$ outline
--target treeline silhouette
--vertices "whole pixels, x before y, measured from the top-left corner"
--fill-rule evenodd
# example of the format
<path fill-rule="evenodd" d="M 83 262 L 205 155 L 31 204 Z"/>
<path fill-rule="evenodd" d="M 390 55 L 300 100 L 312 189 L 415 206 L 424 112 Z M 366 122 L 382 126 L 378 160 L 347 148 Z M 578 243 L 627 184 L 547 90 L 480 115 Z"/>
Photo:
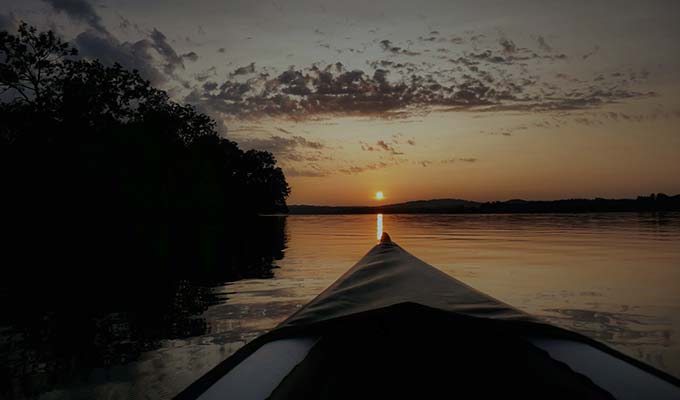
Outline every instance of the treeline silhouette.
<path fill-rule="evenodd" d="M 18 296 L 29 280 L 33 296 L 43 296 L 43 290 L 60 300 L 69 298 L 68 290 L 55 289 L 54 281 L 76 287 L 77 299 L 87 287 L 94 287 L 91 300 L 127 300 L 138 282 L 148 289 L 148 282 L 166 277 L 224 281 L 252 275 L 254 270 L 267 270 L 283 243 L 280 233 L 252 232 L 254 215 L 265 213 L 285 212 L 289 185 L 271 153 L 256 150 L 242 151 L 235 143 L 217 135 L 215 121 L 191 107 L 173 102 L 166 92 L 153 87 L 136 72 L 77 57 L 77 51 L 50 31 L 42 33 L 22 22 L 16 33 L 0 32 L 0 166 L 3 263 L 2 288 Z"/>
<path fill-rule="evenodd" d="M 680 211 L 680 195 L 671 196 L 661 193 L 645 196 L 639 196 L 635 199 L 606 199 L 602 198 L 588 199 L 571 199 L 544 201 L 511 200 L 507 201 L 477 202 L 458 199 L 445 199 L 423 200 L 394 204 L 375 206 L 329 206 L 293 205 L 289 207 L 289 213 L 294 214 L 373 214 L 377 213 L 396 214 L 479 214 L 506 213 L 574 213 L 597 212 L 647 212 Z"/>
<path fill-rule="evenodd" d="M 271 278 L 274 261 L 282 258 L 286 243 L 285 218 L 257 218 L 257 214 L 285 212 L 289 186 L 271 153 L 253 150 L 243 151 L 233 142 L 219 136 L 213 120 L 189 106 L 172 102 L 166 92 L 153 87 L 136 72 L 76 57 L 78 52 L 51 32 L 41 32 L 23 23 L 15 33 L 0 32 L 0 250 L 0 398 L 33 398 L 46 391 L 87 377 L 93 368 L 133 361 L 143 352 L 157 348 L 163 340 L 201 335 L 207 330 L 201 314 L 212 304 L 225 300 L 213 287 L 239 278 Z"/>
<path fill-rule="evenodd" d="M 595 212 L 648 212 L 671 211 L 680 211 L 680 195 L 670 196 L 661 193 L 645 196 L 639 196 L 635 199 L 606 199 L 602 198 L 588 199 L 571 199 L 547 201 L 534 201 L 514 200 L 502 202 L 499 201 L 479 204 L 479 212 L 484 213 L 572 213 Z"/>

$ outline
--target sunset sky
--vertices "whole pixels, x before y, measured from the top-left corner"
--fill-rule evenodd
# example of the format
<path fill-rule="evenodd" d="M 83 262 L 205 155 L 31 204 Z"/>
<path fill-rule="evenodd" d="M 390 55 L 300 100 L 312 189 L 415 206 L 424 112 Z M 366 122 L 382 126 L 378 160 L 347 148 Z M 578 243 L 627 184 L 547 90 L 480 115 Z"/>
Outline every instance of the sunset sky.
<path fill-rule="evenodd" d="M 217 120 L 220 133 L 244 147 L 271 150 L 281 165 L 293 190 L 288 204 L 354 205 L 375 203 L 375 191 L 383 191 L 387 202 L 449 197 L 473 200 L 546 199 L 581 197 L 632 197 L 653 192 L 680 193 L 680 1 L 353 1 L 166 1 L 4 0 L 0 10 L 0 29 L 14 29 L 19 20 L 54 31 L 80 48 L 80 55 L 135 68 L 156 85 L 167 90 L 177 101 L 191 103 Z"/>

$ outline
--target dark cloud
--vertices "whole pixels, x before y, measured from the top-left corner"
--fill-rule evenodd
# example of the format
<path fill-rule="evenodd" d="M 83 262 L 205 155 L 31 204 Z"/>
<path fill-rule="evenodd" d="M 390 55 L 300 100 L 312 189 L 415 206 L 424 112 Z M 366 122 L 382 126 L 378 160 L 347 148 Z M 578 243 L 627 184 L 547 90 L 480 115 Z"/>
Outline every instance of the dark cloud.
<path fill-rule="evenodd" d="M 375 151 L 379 151 L 379 149 L 368 144 L 364 142 L 360 141 L 361 148 L 363 151 L 367 151 L 371 152 Z"/>
<path fill-rule="evenodd" d="M 55 11 L 66 13 L 72 19 L 85 23 L 93 29 L 104 34 L 108 34 L 108 32 L 102 23 L 101 17 L 96 12 L 90 3 L 85 0 L 42 0 L 46 3 L 52 6 Z"/>
<path fill-rule="evenodd" d="M 415 140 L 414 139 L 411 139 L 407 140 L 407 143 L 412 146 L 415 146 L 416 144 Z"/>
<path fill-rule="evenodd" d="M 185 68 L 182 59 L 167 41 L 166 35 L 154 28 L 149 36 L 151 40 L 151 45 L 161 56 L 165 62 L 165 72 L 170 75 L 178 68 Z"/>
<path fill-rule="evenodd" d="M 224 48 L 220 48 L 216 51 L 219 53 L 226 53 L 226 49 Z"/>
<path fill-rule="evenodd" d="M 240 118 L 255 118 L 266 115 L 290 118 L 294 120 L 335 115 L 377 116 L 383 118 L 398 118 L 434 108 L 453 111 L 464 109 L 492 110 L 547 111 L 591 108 L 632 98 L 646 97 L 654 94 L 610 86 L 607 82 L 587 81 L 584 87 L 559 92 L 557 86 L 550 86 L 552 90 L 546 93 L 544 84 L 535 77 L 514 77 L 474 65 L 468 56 L 469 73 L 433 73 L 425 70 L 405 75 L 393 64 L 387 69 L 377 69 L 370 75 L 361 70 L 346 71 L 341 64 L 331 64 L 322 69 L 315 65 L 306 69 L 291 69 L 273 77 L 265 73 L 256 74 L 254 64 L 238 69 L 240 75 L 255 75 L 245 81 L 229 80 L 218 87 L 193 93 L 188 101 L 202 103 L 213 110 Z M 397 79 L 389 81 L 390 70 L 398 72 Z"/>
<path fill-rule="evenodd" d="M 379 42 L 382 49 L 387 52 L 391 53 L 395 55 L 400 55 L 415 56 L 420 55 L 420 53 L 401 48 L 402 47 L 394 46 L 390 40 L 383 40 Z"/>
<path fill-rule="evenodd" d="M 585 60 L 589 58 L 599 52 L 600 48 L 599 46 L 595 46 L 592 50 L 582 56 L 582 59 Z"/>
<path fill-rule="evenodd" d="M 75 46 L 79 49 L 80 55 L 86 58 L 98 59 L 106 64 L 112 64 L 117 62 L 128 68 L 138 70 L 142 76 L 150 81 L 154 84 L 161 84 L 167 81 L 167 76 L 156 67 L 156 63 L 152 53 L 153 47 L 148 40 L 141 40 L 134 43 L 125 42 L 121 43 L 111 35 L 101 35 L 94 31 L 90 31 L 81 32 L 74 40 Z"/>
<path fill-rule="evenodd" d="M 539 47 L 542 50 L 546 52 L 552 52 L 553 50 L 552 46 L 549 45 L 546 41 L 544 37 L 539 35 L 536 39 Z"/>
<path fill-rule="evenodd" d="M 136 42 L 121 42 L 111 34 L 90 30 L 81 33 L 72 41 L 78 49 L 81 57 L 97 59 L 107 64 L 119 63 L 127 68 L 138 70 L 142 76 L 157 85 L 167 82 L 170 78 L 179 79 L 175 73 L 177 69 L 183 69 L 184 65 L 182 59 L 168 43 L 165 36 L 159 31 L 154 29 L 148 39 L 143 39 Z"/>
<path fill-rule="evenodd" d="M 398 151 L 395 147 L 389 144 L 382 140 L 380 140 L 376 142 L 376 146 L 381 149 L 385 151 L 389 152 L 393 155 L 403 155 L 403 153 Z"/>
<path fill-rule="evenodd" d="M 512 136 L 515 132 L 527 130 L 529 126 L 523 125 L 519 125 L 517 126 L 509 126 L 497 131 L 480 131 L 480 133 L 495 136 L 499 135 L 502 136 L 508 136 L 506 137 Z"/>
<path fill-rule="evenodd" d="M 218 84 L 216 82 L 210 81 L 206 81 L 202 86 L 202 88 L 206 91 L 213 91 L 217 89 L 218 88 Z"/>
<path fill-rule="evenodd" d="M 376 162 L 378 163 L 373 163 L 362 166 L 352 166 L 345 168 L 339 169 L 339 172 L 350 175 L 357 174 L 368 171 L 381 169 L 386 168 L 394 164 L 384 162 Z"/>
<path fill-rule="evenodd" d="M 231 73 L 230 76 L 244 75 L 251 74 L 255 72 L 255 63 L 253 62 L 249 64 L 249 65 L 241 67 L 238 68 Z"/>
<path fill-rule="evenodd" d="M 280 160 L 285 162 L 296 161 L 317 161 L 321 159 L 320 150 L 326 149 L 326 146 L 321 142 L 309 140 L 301 136 L 282 137 L 277 135 L 264 138 L 254 137 L 234 138 L 240 145 L 246 149 L 254 149 L 270 151 Z"/>
<path fill-rule="evenodd" d="M 191 51 L 191 52 L 183 54 L 180 56 L 184 59 L 186 59 L 192 62 L 196 62 L 199 58 L 199 57 L 195 52 Z"/>
<path fill-rule="evenodd" d="M 212 66 L 206 70 L 195 75 L 194 79 L 199 82 L 203 82 L 210 78 L 210 77 L 215 75 L 216 71 L 216 67 Z"/>
<path fill-rule="evenodd" d="M 396 147 L 390 144 L 383 140 L 378 140 L 373 146 L 363 141 L 359 142 L 362 150 L 372 152 L 384 151 L 388 152 L 392 155 L 402 155 L 405 153 L 400 152 Z M 395 139 L 393 139 L 394 144 L 399 142 Z"/>
<path fill-rule="evenodd" d="M 153 29 L 147 38 L 133 42 L 121 42 L 103 26 L 101 18 L 90 3 L 85 0 L 43 0 L 56 11 L 66 14 L 70 19 L 87 24 L 90 29 L 77 35 L 73 41 L 74 46 L 78 48 L 80 57 L 98 59 L 106 64 L 118 63 L 127 68 L 138 70 L 142 76 L 156 85 L 162 84 L 173 78 L 188 86 L 175 73 L 177 69 L 184 69 L 183 58 L 194 60 L 198 57 L 193 51 L 180 57 L 167 40 L 166 36 L 157 29 Z M 131 25 L 139 32 L 139 27 L 123 17 L 119 15 L 121 29 L 127 30 Z"/>
<path fill-rule="evenodd" d="M 228 80 L 220 84 L 198 87 L 185 100 L 229 118 L 249 119 L 267 116 L 299 120 L 337 116 L 360 116 L 393 119 L 425 114 L 433 110 L 442 111 L 474 110 L 483 111 L 513 110 L 518 111 L 559 111 L 595 108 L 629 99 L 650 96 L 654 93 L 633 90 L 631 82 L 645 80 L 650 73 L 609 74 L 603 78 L 579 79 L 564 76 L 571 84 L 555 84 L 545 76 L 531 74 L 531 67 L 544 62 L 558 62 L 567 58 L 565 54 L 545 53 L 549 46 L 541 36 L 537 40 L 542 51 L 519 47 L 512 39 L 501 37 L 497 48 L 464 52 L 456 57 L 447 58 L 454 66 L 448 67 L 426 61 L 417 63 L 400 60 L 398 56 L 407 54 L 388 39 L 377 41 L 383 51 L 392 54 L 388 59 L 367 60 L 368 69 L 349 69 L 341 63 L 323 65 L 317 62 L 308 67 L 289 69 L 276 74 L 265 68 L 258 69 L 254 63 L 239 67 L 230 74 Z M 364 149 L 381 147 L 364 144 Z M 473 41 L 483 37 L 475 35 Z M 448 57 L 440 54 L 436 57 Z"/>
<path fill-rule="evenodd" d="M 518 50 L 516 45 L 512 40 L 505 38 L 501 38 L 499 42 L 501 46 L 504 53 L 508 55 L 515 54 Z"/>
<path fill-rule="evenodd" d="M 478 159 L 476 158 L 453 158 L 449 159 L 441 160 L 440 163 L 445 164 L 450 164 L 458 162 L 473 163 L 478 161 Z"/>
<path fill-rule="evenodd" d="M 507 98 L 514 96 L 506 89 L 489 87 L 479 79 L 469 76 L 458 84 L 443 85 L 432 77 L 414 75 L 405 80 L 392 83 L 387 80 L 385 74 L 378 72 L 370 76 L 360 70 L 346 71 L 334 64 L 322 69 L 315 66 L 305 70 L 289 70 L 272 79 L 265 73 L 244 81 L 226 81 L 215 91 L 205 91 L 191 94 L 191 100 L 203 102 L 216 111 L 240 117 L 281 116 L 297 119 L 318 115 L 373 115 L 399 117 L 402 109 L 407 106 L 464 106 L 468 107 L 494 104 L 497 96 Z M 248 71 L 255 69 L 252 63 Z"/>
<path fill-rule="evenodd" d="M 286 166 L 284 169 L 285 175 L 288 177 L 324 177 L 330 175 L 329 172 L 317 166 L 313 166 L 305 168 L 299 168 Z"/>
<path fill-rule="evenodd" d="M 503 57 L 498 55 L 494 55 L 491 50 L 487 50 L 479 53 L 467 53 L 468 58 L 477 61 L 483 61 L 491 63 L 509 63 L 509 60 Z M 460 58 L 456 61 L 462 63 L 466 65 L 475 65 L 474 61 L 470 62 L 464 62 L 462 58 L 458 57 Z"/>

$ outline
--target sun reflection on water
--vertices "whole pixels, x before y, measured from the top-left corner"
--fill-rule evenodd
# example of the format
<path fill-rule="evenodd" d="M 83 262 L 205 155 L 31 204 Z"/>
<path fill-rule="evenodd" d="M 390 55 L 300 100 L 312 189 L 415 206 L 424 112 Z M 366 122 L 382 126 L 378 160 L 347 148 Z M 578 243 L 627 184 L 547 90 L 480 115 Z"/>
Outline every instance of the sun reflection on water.
<path fill-rule="evenodd" d="M 383 215 L 384 214 L 381 213 L 377 214 L 377 239 L 380 240 L 382 236 L 383 230 Z"/>

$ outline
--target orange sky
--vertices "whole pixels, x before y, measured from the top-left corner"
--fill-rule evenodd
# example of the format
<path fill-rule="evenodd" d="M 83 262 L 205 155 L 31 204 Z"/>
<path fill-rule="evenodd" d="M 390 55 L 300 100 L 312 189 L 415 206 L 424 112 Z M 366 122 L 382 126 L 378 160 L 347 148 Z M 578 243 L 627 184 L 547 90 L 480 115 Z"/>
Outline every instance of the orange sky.
<path fill-rule="evenodd" d="M 311 149 L 308 153 L 328 155 L 328 159 L 311 162 L 284 160 L 283 164 L 292 188 L 289 204 L 349 205 L 375 204 L 375 191 L 384 191 L 386 203 L 435 198 L 459 198 L 481 201 L 513 199 L 553 199 L 577 197 L 633 197 L 654 192 L 680 193 L 680 136 L 677 126 L 677 116 L 660 116 L 637 121 L 604 117 L 608 113 L 627 115 L 653 115 L 657 98 L 628 104 L 614 105 L 598 110 L 558 115 L 508 112 L 435 112 L 412 120 L 382 121 L 369 118 L 336 118 L 328 125 L 314 122 L 274 123 L 290 132 L 312 131 L 324 146 L 321 150 Z M 388 142 L 402 154 L 394 155 L 384 150 L 362 151 L 362 142 L 374 143 L 380 140 Z M 322 176 L 295 176 L 287 171 L 313 168 Z M 509 136 L 486 133 L 505 130 L 511 131 Z M 585 115 L 597 122 L 582 121 Z M 357 166 L 356 172 L 348 171 L 352 166 Z M 551 126 L 541 126 L 546 120 Z M 411 138 L 415 145 L 405 142 Z"/>

